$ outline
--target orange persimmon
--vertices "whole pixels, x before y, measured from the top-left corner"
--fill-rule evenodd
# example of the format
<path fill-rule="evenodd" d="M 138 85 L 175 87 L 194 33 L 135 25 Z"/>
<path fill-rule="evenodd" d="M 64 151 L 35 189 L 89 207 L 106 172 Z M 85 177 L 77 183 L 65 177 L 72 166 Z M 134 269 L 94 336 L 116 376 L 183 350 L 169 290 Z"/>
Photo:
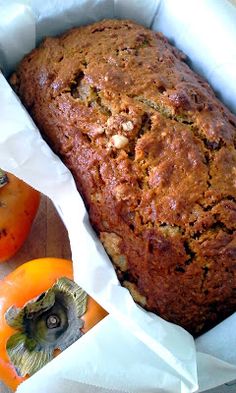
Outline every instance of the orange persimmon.
<path fill-rule="evenodd" d="M 4 172 L 0 168 L 0 262 L 4 262 L 13 256 L 20 248 L 23 244 L 29 232 L 34 218 L 38 209 L 40 198 L 40 193 L 12 174 Z"/>
<path fill-rule="evenodd" d="M 98 322 L 107 315 L 106 311 L 102 308 L 77 285 L 72 280 L 73 274 L 71 261 L 58 258 L 43 258 L 30 261 L 17 268 L 0 282 L 0 379 L 14 391 L 20 383 L 32 374 L 94 326 Z"/>

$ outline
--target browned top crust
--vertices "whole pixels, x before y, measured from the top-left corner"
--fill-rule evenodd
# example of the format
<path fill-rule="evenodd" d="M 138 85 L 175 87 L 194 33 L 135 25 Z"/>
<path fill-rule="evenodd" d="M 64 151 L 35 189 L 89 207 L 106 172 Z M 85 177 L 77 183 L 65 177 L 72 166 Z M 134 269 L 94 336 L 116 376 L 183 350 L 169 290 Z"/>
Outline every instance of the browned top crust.
<path fill-rule="evenodd" d="M 88 209 L 92 225 L 98 233 L 117 270 L 120 281 L 129 289 L 136 300 L 146 308 L 168 320 L 180 324 L 195 335 L 209 328 L 236 310 L 236 154 L 235 150 L 236 132 L 236 118 L 215 96 L 209 85 L 184 62 L 185 57 L 162 36 L 130 21 L 106 20 L 92 25 L 71 30 L 59 38 L 47 38 L 40 47 L 25 57 L 11 80 L 24 104 L 51 145 L 71 170 Z"/>

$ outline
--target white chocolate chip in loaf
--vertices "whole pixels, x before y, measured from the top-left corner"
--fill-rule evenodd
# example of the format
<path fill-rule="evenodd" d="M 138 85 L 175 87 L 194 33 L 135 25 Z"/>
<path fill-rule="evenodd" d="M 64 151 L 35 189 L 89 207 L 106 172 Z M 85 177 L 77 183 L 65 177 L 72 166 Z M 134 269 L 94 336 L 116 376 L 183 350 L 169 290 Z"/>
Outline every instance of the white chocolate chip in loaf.
<path fill-rule="evenodd" d="M 132 122 L 131 121 L 127 121 L 127 122 L 122 123 L 122 127 L 124 131 L 132 131 L 134 127 Z"/>
<path fill-rule="evenodd" d="M 111 142 L 114 147 L 118 149 L 121 149 L 127 146 L 129 142 L 128 138 L 122 135 L 120 135 L 116 134 L 118 135 L 113 135 L 111 139 Z"/>

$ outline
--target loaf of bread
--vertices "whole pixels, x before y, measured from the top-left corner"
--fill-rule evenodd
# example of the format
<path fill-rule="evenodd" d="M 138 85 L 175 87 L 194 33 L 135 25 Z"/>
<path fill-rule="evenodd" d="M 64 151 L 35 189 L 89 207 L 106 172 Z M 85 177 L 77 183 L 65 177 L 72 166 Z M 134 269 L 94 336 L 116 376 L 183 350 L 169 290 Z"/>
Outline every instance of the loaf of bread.
<path fill-rule="evenodd" d="M 236 150 L 236 118 L 215 96 L 208 84 L 187 65 L 183 54 L 171 45 L 164 36 L 127 20 L 106 20 L 84 27 L 73 29 L 59 37 L 45 39 L 41 45 L 24 58 L 10 81 L 49 144 L 71 171 L 88 210 L 91 222 L 113 263 L 121 284 L 128 288 L 137 303 L 167 320 L 179 324 L 195 335 L 205 331 L 236 311 Z"/>

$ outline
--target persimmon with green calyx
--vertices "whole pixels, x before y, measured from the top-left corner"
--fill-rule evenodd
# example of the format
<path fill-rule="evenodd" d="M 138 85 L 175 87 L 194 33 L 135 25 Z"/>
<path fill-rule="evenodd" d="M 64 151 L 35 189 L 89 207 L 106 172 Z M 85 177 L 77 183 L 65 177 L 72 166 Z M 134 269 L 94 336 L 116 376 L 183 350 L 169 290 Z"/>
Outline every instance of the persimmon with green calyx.
<path fill-rule="evenodd" d="M 15 390 L 19 384 L 32 375 L 59 353 L 70 345 L 107 315 L 106 311 L 101 307 L 76 284 L 73 280 L 72 261 L 58 258 L 42 258 L 33 260 L 23 264 L 11 273 L 0 282 L 0 379 L 10 388 Z"/>
<path fill-rule="evenodd" d="M 40 198 L 40 193 L 15 176 L 0 169 L 0 263 L 9 260 L 21 247 L 25 241 L 28 235 L 39 206 Z"/>

